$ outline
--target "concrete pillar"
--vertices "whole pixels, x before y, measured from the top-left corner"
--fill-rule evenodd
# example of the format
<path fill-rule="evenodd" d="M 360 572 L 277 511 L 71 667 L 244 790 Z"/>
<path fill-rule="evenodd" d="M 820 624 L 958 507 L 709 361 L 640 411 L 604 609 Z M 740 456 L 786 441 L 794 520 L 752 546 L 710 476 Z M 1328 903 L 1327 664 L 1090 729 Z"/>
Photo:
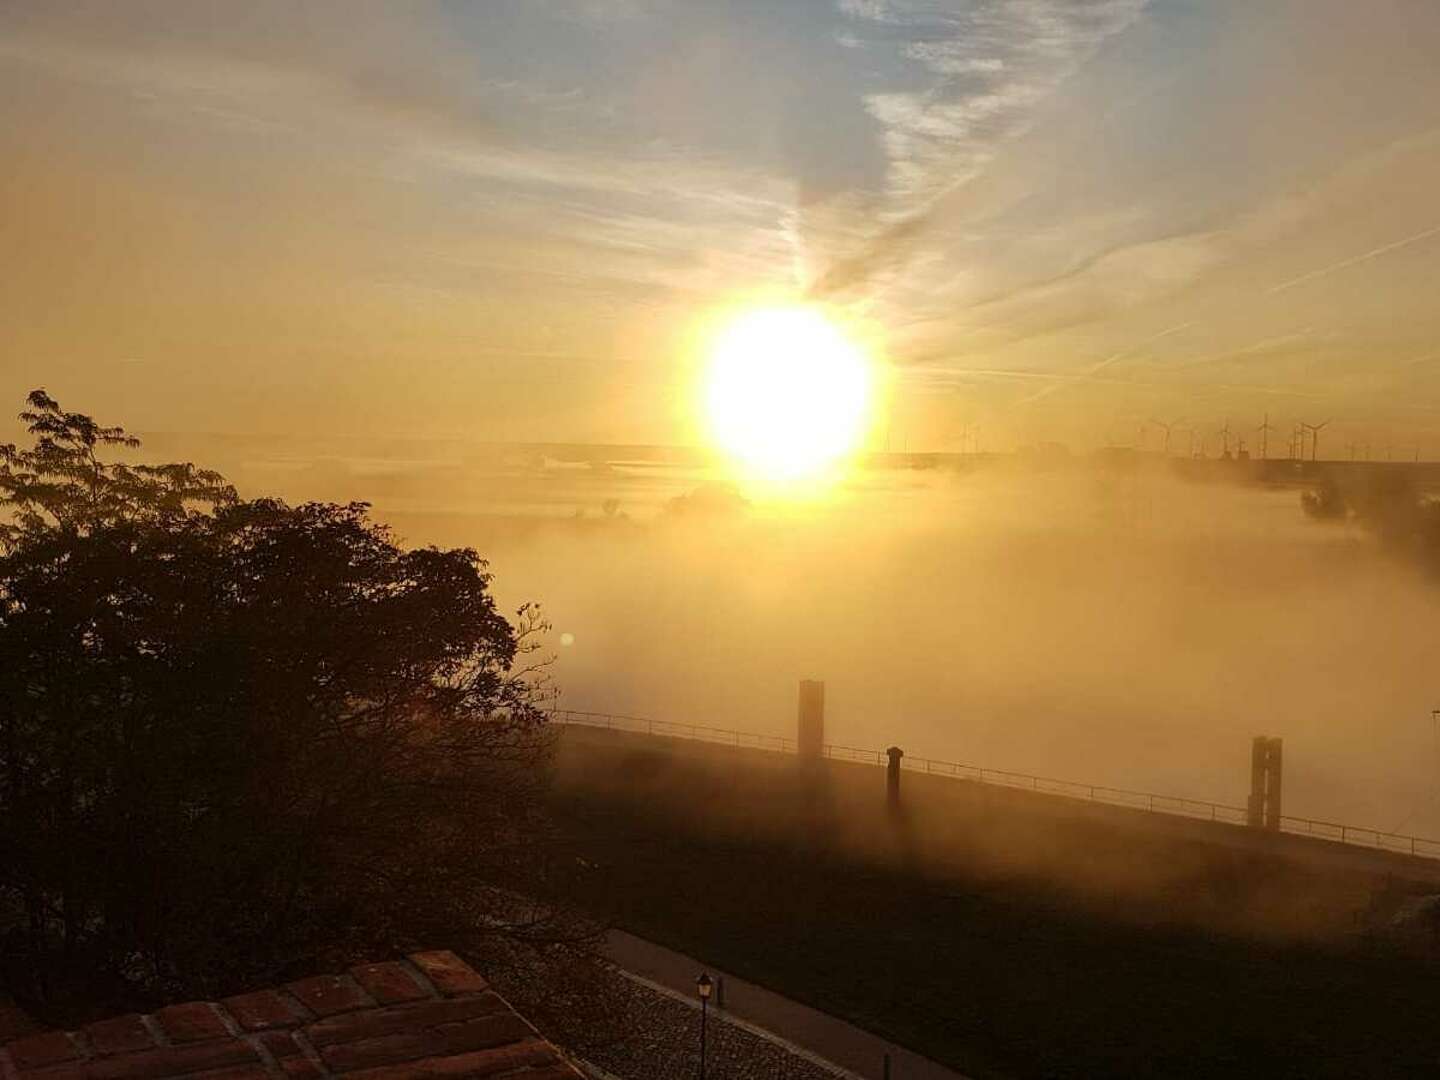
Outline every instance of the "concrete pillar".
<path fill-rule="evenodd" d="M 1282 740 L 1278 737 L 1270 740 L 1268 763 L 1265 811 L 1265 828 L 1278 831 L 1280 827 L 1282 782 Z"/>
<path fill-rule="evenodd" d="M 1263 805 L 1265 786 L 1266 745 L 1268 741 L 1265 736 L 1256 736 L 1252 741 L 1251 779 L 1250 794 L 1247 803 L 1247 824 L 1253 827 L 1260 827 L 1263 822 Z"/>
<path fill-rule="evenodd" d="M 1280 826 L 1283 760 L 1281 739 L 1257 735 L 1252 743 L 1251 791 L 1247 803 L 1247 823 L 1252 827 L 1278 830 Z"/>
<path fill-rule="evenodd" d="M 892 745 L 886 752 L 888 757 L 887 774 L 887 807 L 890 812 L 895 812 L 899 809 L 900 797 L 900 763 L 903 756 L 903 749 Z"/>
<path fill-rule="evenodd" d="M 824 709 L 825 685 L 823 681 L 811 680 L 802 680 L 799 685 L 797 741 L 798 754 L 803 759 L 819 759 L 823 756 L 824 736 Z"/>

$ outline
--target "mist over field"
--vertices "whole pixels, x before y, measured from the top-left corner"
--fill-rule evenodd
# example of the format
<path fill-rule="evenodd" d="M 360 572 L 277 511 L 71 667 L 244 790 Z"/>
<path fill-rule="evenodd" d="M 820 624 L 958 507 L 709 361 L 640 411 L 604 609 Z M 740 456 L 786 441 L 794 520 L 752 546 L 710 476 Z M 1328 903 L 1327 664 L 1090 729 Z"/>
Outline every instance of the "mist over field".
<path fill-rule="evenodd" d="M 1430 643 L 1440 626 L 1440 593 L 1415 570 L 1386 557 L 1360 532 L 1305 521 L 1295 493 L 1202 488 L 1170 482 L 1008 476 L 893 485 L 852 494 L 841 507 L 768 516 L 761 509 L 737 520 L 668 522 L 585 535 L 558 530 L 488 547 L 503 595 L 537 597 L 574 645 L 557 648 L 564 705 L 793 735 L 796 680 L 810 676 L 827 682 L 827 738 L 866 749 L 898 744 L 912 754 L 1244 805 L 1251 736 L 1262 733 L 1285 738 L 1287 813 L 1435 834 L 1437 754 L 1431 723 Z"/>
<path fill-rule="evenodd" d="M 897 744 L 913 755 L 1245 805 L 1252 735 L 1284 738 L 1286 813 L 1423 835 L 1440 835 L 1440 751 L 1429 711 L 1436 705 L 1430 655 L 1440 624 L 1440 586 L 1420 568 L 1391 554 L 1358 524 L 1320 524 L 1303 514 L 1298 489 L 1184 481 L 1159 469 L 1107 470 L 1078 459 L 1054 472 L 999 463 L 970 472 L 862 469 L 826 498 L 800 502 L 729 496 L 701 463 L 606 462 L 604 452 L 424 446 L 361 460 L 334 446 L 329 457 L 222 455 L 236 480 L 301 498 L 367 498 L 406 542 L 475 545 L 488 560 L 504 607 L 538 600 L 554 625 L 549 642 L 561 706 L 792 735 L 798 679 L 826 680 L 828 740 L 865 749 Z"/>

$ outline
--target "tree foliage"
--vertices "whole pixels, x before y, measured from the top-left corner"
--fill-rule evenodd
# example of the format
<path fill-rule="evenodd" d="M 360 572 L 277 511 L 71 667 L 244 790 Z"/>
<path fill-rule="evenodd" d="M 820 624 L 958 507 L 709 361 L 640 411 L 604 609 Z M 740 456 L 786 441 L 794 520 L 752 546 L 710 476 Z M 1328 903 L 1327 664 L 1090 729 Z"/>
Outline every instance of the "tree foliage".
<path fill-rule="evenodd" d="M 1301 507 L 1310 518 L 1320 521 L 1345 521 L 1350 513 L 1346 499 L 1339 486 L 1332 478 L 1328 478 L 1312 490 L 1301 491 Z"/>
<path fill-rule="evenodd" d="M 26 409 L 20 414 L 35 442 L 26 450 L 11 444 L 0 445 L 0 508 L 8 507 L 14 520 L 0 523 L 0 544 L 10 548 L 25 539 L 41 539 L 53 532 L 80 534 L 126 522 L 164 522 L 183 517 L 192 504 L 225 505 L 235 502 L 236 492 L 218 473 L 186 463 L 153 465 L 103 461 L 99 455 L 107 448 L 137 449 L 141 442 L 118 426 L 104 427 L 82 413 L 67 413 L 41 388 L 29 394 Z"/>
<path fill-rule="evenodd" d="M 1414 475 L 1403 466 L 1358 470 L 1343 479 L 1332 474 L 1323 478 L 1314 490 L 1301 492 L 1301 506 L 1312 519 L 1330 522 L 1355 521 L 1373 534 L 1390 551 L 1415 561 L 1433 571 L 1440 572 L 1440 501 L 1425 493 Z"/>
<path fill-rule="evenodd" d="M 526 606 L 511 623 L 496 607 L 484 561 L 473 550 L 405 549 L 358 504 L 290 506 L 273 498 L 242 502 L 217 474 L 186 465 L 128 466 L 99 460 L 102 449 L 136 445 L 120 428 L 103 428 L 36 391 L 26 413 L 35 446 L 4 449 L 0 488 L 14 516 L 0 560 L 0 928 L 12 988 L 34 1002 L 79 990 L 164 995 L 221 993 L 337 953 L 359 955 L 429 940 L 461 945 L 484 926 L 558 936 L 547 916 L 515 918 L 515 901 L 550 871 L 536 809 L 546 740 L 533 647 L 540 615 Z"/>

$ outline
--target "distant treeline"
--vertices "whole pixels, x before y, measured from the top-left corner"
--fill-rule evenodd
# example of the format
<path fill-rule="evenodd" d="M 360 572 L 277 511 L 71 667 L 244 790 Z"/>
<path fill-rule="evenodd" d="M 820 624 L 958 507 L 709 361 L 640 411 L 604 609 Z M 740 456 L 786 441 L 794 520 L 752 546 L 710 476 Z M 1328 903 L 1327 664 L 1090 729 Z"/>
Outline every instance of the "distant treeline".
<path fill-rule="evenodd" d="M 1321 522 L 1356 521 L 1374 533 L 1388 548 L 1422 560 L 1433 569 L 1440 570 L 1440 501 L 1422 491 L 1414 474 L 1403 470 L 1329 472 L 1314 487 L 1301 493 L 1301 504 L 1308 517 Z"/>

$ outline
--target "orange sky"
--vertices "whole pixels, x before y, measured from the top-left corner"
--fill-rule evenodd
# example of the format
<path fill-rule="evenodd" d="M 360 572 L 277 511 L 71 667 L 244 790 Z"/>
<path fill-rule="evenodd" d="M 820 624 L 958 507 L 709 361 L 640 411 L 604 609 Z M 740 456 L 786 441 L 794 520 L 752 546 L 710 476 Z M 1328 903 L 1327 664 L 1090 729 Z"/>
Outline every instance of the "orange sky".
<path fill-rule="evenodd" d="M 17 407 L 28 388 L 44 384 L 66 404 L 145 431 L 430 435 L 491 439 L 681 443 L 693 436 L 693 326 L 738 296 L 813 292 L 882 329 L 897 388 L 886 430 L 913 448 L 957 448 L 968 423 L 995 449 L 1052 438 L 1080 447 L 1132 441 L 1151 417 L 1212 429 L 1334 417 L 1334 448 L 1361 440 L 1440 454 L 1440 64 L 1440 7 L 1422 0 L 1183 3 L 1179 0 L 802 0 L 714 6 L 673 0 L 529 0 L 435 4 L 19 1 L 0 6 L 0 213 L 10 271 L 0 297 L 0 396 Z"/>

